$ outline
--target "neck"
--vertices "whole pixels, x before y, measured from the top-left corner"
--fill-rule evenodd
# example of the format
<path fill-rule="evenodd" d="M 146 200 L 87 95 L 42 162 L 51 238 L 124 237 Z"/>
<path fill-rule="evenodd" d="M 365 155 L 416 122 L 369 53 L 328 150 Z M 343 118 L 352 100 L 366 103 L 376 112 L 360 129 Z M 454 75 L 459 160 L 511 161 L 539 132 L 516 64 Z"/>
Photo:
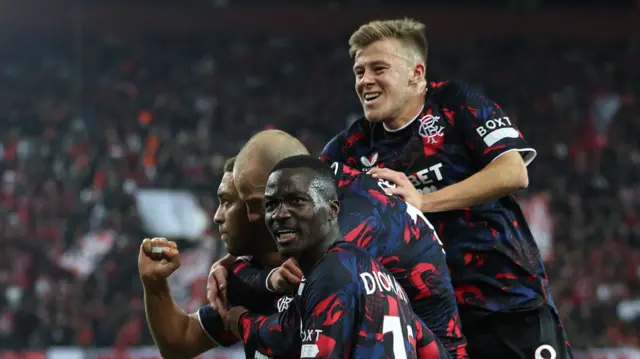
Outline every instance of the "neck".
<path fill-rule="evenodd" d="M 259 243 L 257 249 L 254 253 L 254 257 L 264 266 L 274 268 L 279 266 L 285 261 L 279 252 L 277 246 L 275 242 L 272 238 L 270 234 L 266 234 L 265 240 Z"/>
<path fill-rule="evenodd" d="M 308 248 L 295 256 L 295 258 L 301 269 L 305 277 L 308 277 L 316 265 L 324 256 L 332 245 L 342 237 L 339 228 L 333 228 L 324 239 L 320 241 L 315 245 Z"/>
<path fill-rule="evenodd" d="M 418 96 L 414 96 L 408 100 L 406 105 L 402 107 L 402 111 L 399 115 L 384 122 L 385 128 L 392 130 L 396 130 L 401 128 L 414 119 L 418 116 L 424 107 L 425 99 L 423 95 Z"/>

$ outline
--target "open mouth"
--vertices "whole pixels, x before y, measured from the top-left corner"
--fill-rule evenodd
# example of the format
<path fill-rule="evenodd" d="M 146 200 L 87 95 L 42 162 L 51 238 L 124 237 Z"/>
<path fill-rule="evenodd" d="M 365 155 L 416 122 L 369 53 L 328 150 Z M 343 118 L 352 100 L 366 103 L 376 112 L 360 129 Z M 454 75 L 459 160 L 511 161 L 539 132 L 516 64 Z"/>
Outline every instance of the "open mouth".
<path fill-rule="evenodd" d="M 296 238 L 297 234 L 297 230 L 291 229 L 279 229 L 275 232 L 276 236 L 276 239 L 279 244 L 286 244 L 291 242 Z"/>
<path fill-rule="evenodd" d="M 363 97 L 364 101 L 365 104 L 370 105 L 368 104 L 372 104 L 378 99 L 379 99 L 382 94 L 381 92 L 368 92 L 370 93 L 365 93 Z"/>

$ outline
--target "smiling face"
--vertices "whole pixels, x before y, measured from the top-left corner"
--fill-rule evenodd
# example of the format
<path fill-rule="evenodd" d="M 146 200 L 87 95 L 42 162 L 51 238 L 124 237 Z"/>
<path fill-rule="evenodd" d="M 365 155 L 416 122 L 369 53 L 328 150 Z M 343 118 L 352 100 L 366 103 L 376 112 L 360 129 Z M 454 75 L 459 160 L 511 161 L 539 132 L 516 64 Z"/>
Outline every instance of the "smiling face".
<path fill-rule="evenodd" d="M 314 170 L 303 168 L 301 169 L 284 169 L 273 172 L 269 177 L 266 187 L 264 198 L 265 204 L 265 221 L 271 234 L 276 241 L 280 252 L 284 257 L 298 256 L 307 249 L 315 246 L 327 238 L 332 228 L 331 220 L 335 219 L 339 208 L 337 201 L 328 200 L 322 193 L 322 183 L 314 179 Z"/>
<path fill-rule="evenodd" d="M 404 117 L 408 107 L 408 102 L 414 97 L 423 95 L 415 90 L 420 81 L 424 81 L 425 64 L 419 61 L 413 53 L 401 40 L 394 38 L 385 38 L 374 42 L 357 52 L 354 58 L 355 89 L 363 108 L 366 119 L 371 122 L 392 122 L 397 118 Z M 412 107 L 409 111 L 416 112 Z M 415 112 L 409 115 L 414 116 Z"/>

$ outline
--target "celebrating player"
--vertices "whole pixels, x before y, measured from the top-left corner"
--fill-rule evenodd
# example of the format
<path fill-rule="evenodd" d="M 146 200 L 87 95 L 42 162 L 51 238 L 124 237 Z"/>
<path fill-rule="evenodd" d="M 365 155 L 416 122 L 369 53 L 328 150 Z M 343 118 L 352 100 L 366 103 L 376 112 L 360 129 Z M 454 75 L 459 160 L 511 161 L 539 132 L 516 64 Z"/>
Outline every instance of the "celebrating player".
<path fill-rule="evenodd" d="M 399 195 L 425 213 L 434 224 L 445 246 L 470 357 L 475 358 L 495 358 L 572 357 L 549 291 L 548 281 L 538 249 L 519 206 L 510 194 L 528 185 L 527 166 L 537 154 L 497 103 L 466 85 L 450 82 L 426 83 L 427 44 L 423 24 L 409 19 L 371 22 L 360 27 L 349 39 L 350 54 L 354 59 L 355 89 L 364 110 L 364 117 L 328 142 L 321 157 L 329 163 L 340 161 L 394 183 L 397 187 L 388 189 L 388 193 Z"/>
<path fill-rule="evenodd" d="M 180 257 L 176 244 L 163 238 L 144 239 L 140 251 L 138 261 L 140 276 L 143 285 L 145 306 L 148 323 L 155 342 L 164 358 L 192 358 L 216 346 L 230 346 L 238 341 L 237 337 L 226 330 L 220 314 L 209 305 L 202 308 L 196 313 L 188 315 L 177 306 L 172 298 L 167 279 L 180 265 Z M 239 199 L 232 180 L 232 172 L 234 160 L 230 159 L 225 165 L 225 171 L 218 190 L 220 204 L 214 218 L 220 229 L 221 237 L 230 253 L 237 255 L 253 255 L 253 257 L 240 258 L 233 263 L 228 281 L 228 290 L 229 302 L 233 304 L 243 304 L 254 311 L 266 314 L 276 312 L 277 303 L 273 303 L 279 297 L 269 292 L 257 293 L 255 288 L 262 288 L 255 281 L 265 282 L 266 276 L 239 277 L 243 269 L 248 267 L 260 269 L 277 267 L 282 263 L 282 259 L 273 240 L 263 224 L 253 224 L 248 222 L 245 205 Z M 247 351 L 253 358 L 255 350 L 246 346 Z"/>
<path fill-rule="evenodd" d="M 336 174 L 339 178 L 341 207 L 339 224 L 346 240 L 364 249 L 384 264 L 408 294 L 414 310 L 425 323 L 438 337 L 444 346 L 457 358 L 466 358 L 465 341 L 460 331 L 458 314 L 442 247 L 430 224 L 417 209 L 398 198 L 386 196 L 383 189 L 389 185 L 384 181 L 379 181 L 343 165 L 336 165 Z M 234 176 L 240 196 L 247 202 L 249 217 L 260 222 L 264 217 L 263 197 L 269 169 L 279 161 L 300 152 L 306 152 L 306 148 L 296 139 L 280 131 L 264 131 L 252 137 L 240 152 L 234 170 Z M 267 337 L 263 329 L 269 330 L 276 327 L 275 323 L 259 322 L 252 331 L 252 335 L 243 337 L 245 344 L 258 346 L 264 354 L 271 355 L 288 351 L 299 337 L 299 327 L 294 327 L 295 333 L 283 330 L 276 333 L 285 336 L 280 340 L 273 340 L 273 336 Z M 272 287 L 278 275 L 269 276 Z"/>
<path fill-rule="evenodd" d="M 406 295 L 402 288 L 385 268 L 365 251 L 344 241 L 338 222 L 339 205 L 337 191 L 337 181 L 330 167 L 312 156 L 298 156 L 285 159 L 274 167 L 267 183 L 264 199 L 266 223 L 279 248 L 280 253 L 287 257 L 295 258 L 305 277 L 293 302 L 300 317 L 302 340 L 301 357 L 326 358 L 426 358 L 431 359 L 448 358 L 447 352 L 413 312 Z M 260 317 L 241 309 L 230 311 L 227 320 L 231 322 L 232 330 L 239 325 L 244 329 L 250 330 L 252 323 Z"/>

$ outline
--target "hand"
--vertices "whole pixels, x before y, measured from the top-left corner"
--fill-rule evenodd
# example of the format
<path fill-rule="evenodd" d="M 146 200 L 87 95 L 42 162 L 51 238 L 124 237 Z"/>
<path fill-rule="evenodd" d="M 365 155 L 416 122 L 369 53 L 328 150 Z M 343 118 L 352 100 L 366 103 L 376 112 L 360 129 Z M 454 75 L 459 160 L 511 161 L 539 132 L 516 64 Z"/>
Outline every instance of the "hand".
<path fill-rule="evenodd" d="M 239 339 L 243 339 L 242 331 L 240 327 L 240 320 L 243 314 L 249 311 L 241 306 L 231 307 L 225 314 L 224 317 L 224 321 L 226 329 L 231 331 Z"/>
<path fill-rule="evenodd" d="M 211 267 L 207 282 L 207 298 L 213 309 L 220 311 L 225 309 L 227 304 L 227 296 L 226 287 L 227 289 L 228 268 L 232 266 L 237 258 L 228 254 L 214 263 Z"/>
<path fill-rule="evenodd" d="M 383 190 L 389 195 L 395 195 L 399 196 L 412 205 L 424 212 L 423 207 L 423 196 L 415 188 L 404 173 L 384 168 L 374 168 L 367 172 L 369 174 L 374 178 L 388 181 L 395 185 L 395 187 L 388 187 Z"/>
<path fill-rule="evenodd" d="M 273 272 L 268 279 L 269 284 L 272 290 L 277 293 L 292 293 L 301 282 L 302 278 L 302 272 L 293 258 L 290 258 Z"/>
<path fill-rule="evenodd" d="M 140 247 L 138 260 L 139 274 L 143 284 L 148 284 L 155 283 L 166 280 L 174 271 L 180 267 L 180 255 L 175 242 L 162 238 L 152 238 L 154 239 L 145 238 Z"/>

